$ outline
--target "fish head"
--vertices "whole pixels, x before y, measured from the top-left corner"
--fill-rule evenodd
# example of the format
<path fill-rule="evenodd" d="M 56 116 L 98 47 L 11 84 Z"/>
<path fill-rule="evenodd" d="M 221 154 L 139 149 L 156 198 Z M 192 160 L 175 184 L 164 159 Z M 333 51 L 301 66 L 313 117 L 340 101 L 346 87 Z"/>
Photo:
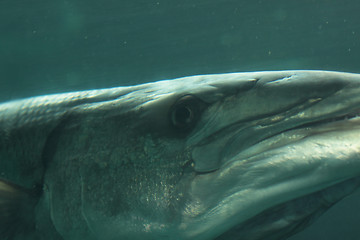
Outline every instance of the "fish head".
<path fill-rule="evenodd" d="M 301 229 L 295 226 L 349 194 L 359 185 L 360 167 L 360 142 L 358 138 L 360 131 L 359 105 L 360 101 L 360 76 L 356 74 L 318 71 L 282 71 L 276 72 L 235 73 L 197 76 L 145 84 L 127 88 L 126 93 L 115 99 L 83 105 L 74 108 L 56 136 L 56 150 L 46 175 L 48 190 L 47 195 L 52 219 L 57 230 L 70 239 L 82 236 L 79 232 L 90 232 L 94 239 L 241 239 L 267 239 L 268 233 L 276 233 L 278 238 L 290 235 Z M 301 215 L 297 210 L 315 199 L 316 204 L 305 214 Z M 291 221 L 287 216 L 299 217 Z M 74 229 L 77 235 L 66 229 Z"/>

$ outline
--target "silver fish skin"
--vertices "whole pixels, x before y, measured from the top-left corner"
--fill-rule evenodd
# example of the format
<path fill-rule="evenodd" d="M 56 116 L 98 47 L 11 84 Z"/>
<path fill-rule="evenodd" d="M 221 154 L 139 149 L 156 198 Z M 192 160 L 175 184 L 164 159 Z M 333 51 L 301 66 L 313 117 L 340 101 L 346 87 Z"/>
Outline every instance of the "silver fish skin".
<path fill-rule="evenodd" d="M 132 86 L 40 96 L 0 104 L 0 239 L 107 240 L 129 239 L 158 240 L 166 239 L 187 240 L 281 240 L 303 230 L 334 204 L 357 189 L 360 183 L 360 74 L 324 71 L 301 71 L 297 70 L 199 75 Z"/>

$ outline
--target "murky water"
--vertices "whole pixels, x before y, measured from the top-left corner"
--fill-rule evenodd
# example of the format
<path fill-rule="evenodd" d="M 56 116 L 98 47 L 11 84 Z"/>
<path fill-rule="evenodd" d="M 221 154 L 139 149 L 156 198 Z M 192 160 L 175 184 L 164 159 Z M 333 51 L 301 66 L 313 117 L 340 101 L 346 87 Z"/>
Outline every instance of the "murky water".
<path fill-rule="evenodd" d="M 177 1 L 173 0 L 143 1 L 132 0 L 116 1 L 112 0 L 90 1 L 1 0 L 0 7 L 0 101 L 42 94 L 134 84 L 189 75 L 241 71 L 299 69 L 318 69 L 360 72 L 360 2 L 348 0 L 263 1 L 211 0 L 191 0 Z M 342 239 L 351 240 L 360 238 L 358 223 L 360 219 L 360 193 L 339 204 L 312 227 L 291 240 L 319 239 L 334 240 Z"/>

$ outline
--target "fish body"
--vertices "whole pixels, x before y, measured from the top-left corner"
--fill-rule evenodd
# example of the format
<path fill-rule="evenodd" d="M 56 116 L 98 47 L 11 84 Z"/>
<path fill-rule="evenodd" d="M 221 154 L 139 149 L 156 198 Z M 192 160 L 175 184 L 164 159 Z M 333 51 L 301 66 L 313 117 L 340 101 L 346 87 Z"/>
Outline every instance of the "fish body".
<path fill-rule="evenodd" d="M 194 76 L 133 86 L 41 96 L 27 99 L 7 102 L 0 104 L 0 239 L 110 240 L 117 239 L 241 240 L 285 239 L 303 229 L 334 204 L 357 189 L 360 183 L 360 117 L 360 74 L 320 71 L 276 71 L 269 72 L 234 73 Z"/>

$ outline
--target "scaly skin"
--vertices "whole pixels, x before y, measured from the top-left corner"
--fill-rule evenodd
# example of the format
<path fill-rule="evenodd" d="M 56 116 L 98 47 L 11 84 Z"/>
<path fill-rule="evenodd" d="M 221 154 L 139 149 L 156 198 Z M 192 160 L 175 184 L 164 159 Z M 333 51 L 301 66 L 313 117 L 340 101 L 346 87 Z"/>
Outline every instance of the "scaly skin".
<path fill-rule="evenodd" d="M 103 240 L 124 239 L 168 239 L 191 240 L 232 239 L 247 240 L 284 239 L 303 229 L 326 210 L 358 187 L 360 175 L 360 120 L 357 116 L 360 102 L 360 75 L 325 71 L 281 71 L 271 72 L 238 73 L 196 76 L 134 86 L 43 96 L 0 104 L 0 209 L 7 210 L 0 213 L 0 236 L 5 239 Z M 16 223 L 19 227 L 11 228 Z"/>

